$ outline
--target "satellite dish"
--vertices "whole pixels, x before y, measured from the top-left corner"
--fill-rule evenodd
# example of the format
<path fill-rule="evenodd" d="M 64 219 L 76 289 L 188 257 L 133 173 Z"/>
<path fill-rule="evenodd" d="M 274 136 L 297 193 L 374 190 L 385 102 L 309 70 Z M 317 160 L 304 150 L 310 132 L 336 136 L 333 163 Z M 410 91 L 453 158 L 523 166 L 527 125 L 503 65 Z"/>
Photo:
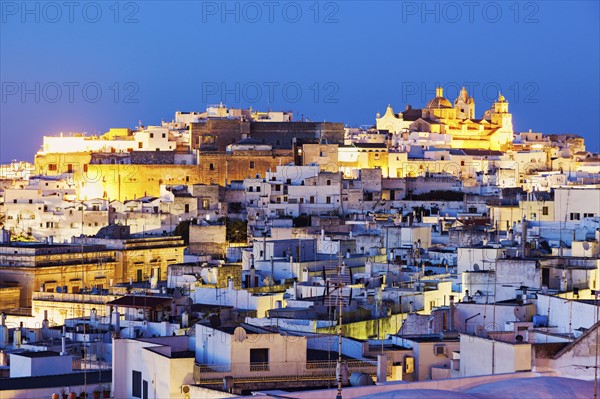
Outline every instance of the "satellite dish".
<path fill-rule="evenodd" d="M 583 242 L 582 246 L 585 251 L 586 249 L 586 251 L 590 249 L 590 244 L 586 241 L 587 242 Z"/>
<path fill-rule="evenodd" d="M 527 308 L 525 307 L 518 306 L 514 308 L 514 314 L 518 322 L 519 321 L 526 321 L 527 313 Z"/>
<path fill-rule="evenodd" d="M 221 320 L 219 316 L 219 315 L 214 314 L 210 316 L 209 321 L 211 328 L 213 328 L 215 329 L 221 326 Z"/>
<path fill-rule="evenodd" d="M 480 271 L 480 267 L 478 263 L 474 263 L 473 266 L 474 271 Z"/>
<path fill-rule="evenodd" d="M 239 327 L 239 326 L 235 328 L 234 333 L 234 337 L 237 342 L 241 342 L 240 343 L 245 341 L 247 337 L 247 333 L 245 329 L 243 327 Z"/>
<path fill-rule="evenodd" d="M 517 343 L 518 342 L 523 342 L 524 338 L 522 335 L 516 335 L 515 339 Z"/>

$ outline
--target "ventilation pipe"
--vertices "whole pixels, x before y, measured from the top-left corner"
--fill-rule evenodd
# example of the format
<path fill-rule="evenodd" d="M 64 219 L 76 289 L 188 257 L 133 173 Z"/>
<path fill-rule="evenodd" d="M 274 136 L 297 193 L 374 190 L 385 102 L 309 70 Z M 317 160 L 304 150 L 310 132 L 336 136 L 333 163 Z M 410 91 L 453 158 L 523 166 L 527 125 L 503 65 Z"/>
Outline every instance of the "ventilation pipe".
<path fill-rule="evenodd" d="M 454 295 L 450 295 L 449 298 L 449 316 L 450 320 L 449 321 L 449 331 L 453 331 L 455 330 L 454 323 L 454 316 L 455 310 L 454 305 Z"/>
<path fill-rule="evenodd" d="M 254 288 L 255 286 L 256 276 L 256 272 L 254 262 L 254 255 L 252 255 L 251 258 L 250 277 L 250 281 L 249 286 L 250 288 Z"/>
<path fill-rule="evenodd" d="M 8 344 L 8 329 L 6 325 L 6 314 L 3 312 L 1 315 L 0 336 L 0 344 L 2 348 L 5 348 Z"/>
<path fill-rule="evenodd" d="M 522 234 L 521 241 L 522 257 L 524 258 L 528 257 L 527 244 L 527 221 L 525 217 L 523 217 L 522 222 Z"/>
<path fill-rule="evenodd" d="M 60 355 L 63 356 L 67 355 L 66 348 L 66 326 L 63 326 L 61 340 L 61 350 Z"/>

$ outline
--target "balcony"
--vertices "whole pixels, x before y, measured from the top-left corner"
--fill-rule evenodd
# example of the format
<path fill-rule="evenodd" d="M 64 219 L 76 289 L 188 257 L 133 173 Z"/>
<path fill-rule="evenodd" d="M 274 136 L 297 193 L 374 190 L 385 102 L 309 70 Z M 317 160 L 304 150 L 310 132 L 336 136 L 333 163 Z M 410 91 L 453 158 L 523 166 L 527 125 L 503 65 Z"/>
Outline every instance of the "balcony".
<path fill-rule="evenodd" d="M 269 371 L 269 363 L 267 362 L 263 362 L 265 363 L 250 363 L 250 370 L 251 372 L 262 371 Z"/>
<path fill-rule="evenodd" d="M 194 380 L 197 384 L 204 385 L 222 384 L 223 377 L 232 375 L 237 383 L 268 382 L 282 382 L 327 380 L 336 381 L 336 373 L 337 361 L 331 360 L 329 361 L 285 362 L 251 363 L 237 363 L 225 365 L 208 365 L 196 363 L 194 367 Z M 367 373 L 372 376 L 377 376 L 377 362 L 361 360 L 344 360 L 350 376 L 353 372 Z M 391 362 L 387 363 L 387 374 L 391 379 L 392 371 Z"/>

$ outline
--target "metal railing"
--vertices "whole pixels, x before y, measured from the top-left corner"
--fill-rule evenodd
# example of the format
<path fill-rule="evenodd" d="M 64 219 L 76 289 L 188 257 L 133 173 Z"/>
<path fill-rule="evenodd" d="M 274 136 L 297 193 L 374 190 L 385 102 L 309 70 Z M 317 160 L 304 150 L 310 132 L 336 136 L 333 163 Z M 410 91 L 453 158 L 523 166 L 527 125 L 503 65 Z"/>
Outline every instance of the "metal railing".
<path fill-rule="evenodd" d="M 250 371 L 254 372 L 255 371 L 269 371 L 269 363 L 267 362 L 263 362 L 259 363 L 250 363 Z"/>
<path fill-rule="evenodd" d="M 72 360 L 72 366 L 73 370 L 107 370 L 112 368 L 112 363 L 104 361 L 87 359 L 83 359 L 79 357 L 74 357 Z"/>
<path fill-rule="evenodd" d="M 195 363 L 193 374 L 196 384 L 221 384 L 224 376 L 231 376 L 239 383 L 286 381 L 321 380 L 336 380 L 337 360 L 329 361 L 283 362 L 255 363 L 236 363 L 224 365 L 208 365 Z M 343 362 L 348 371 L 348 375 L 354 372 L 366 373 L 372 376 L 377 375 L 377 361 L 345 360 Z M 388 378 L 392 376 L 392 364 L 388 361 L 386 366 Z"/>

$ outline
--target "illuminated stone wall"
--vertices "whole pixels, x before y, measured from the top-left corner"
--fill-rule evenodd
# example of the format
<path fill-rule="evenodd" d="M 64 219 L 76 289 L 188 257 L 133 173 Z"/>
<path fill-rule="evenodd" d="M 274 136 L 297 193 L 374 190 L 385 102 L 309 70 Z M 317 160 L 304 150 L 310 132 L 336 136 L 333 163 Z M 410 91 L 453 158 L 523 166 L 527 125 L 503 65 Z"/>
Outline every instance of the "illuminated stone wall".
<path fill-rule="evenodd" d="M 88 153 L 48 154 L 36 156 L 35 162 L 37 174 L 55 176 L 70 172 L 70 178 L 79 188 L 81 199 L 104 198 L 123 201 L 146 196 L 160 196 L 160 184 L 177 185 L 212 184 L 224 185 L 233 180 L 240 180 L 258 174 L 264 176 L 267 170 L 274 170 L 277 166 L 293 162 L 293 154 L 291 150 L 280 150 L 278 151 L 236 151 L 232 154 L 222 153 L 201 153 L 199 165 L 183 165 L 89 164 L 92 156 Z"/>

